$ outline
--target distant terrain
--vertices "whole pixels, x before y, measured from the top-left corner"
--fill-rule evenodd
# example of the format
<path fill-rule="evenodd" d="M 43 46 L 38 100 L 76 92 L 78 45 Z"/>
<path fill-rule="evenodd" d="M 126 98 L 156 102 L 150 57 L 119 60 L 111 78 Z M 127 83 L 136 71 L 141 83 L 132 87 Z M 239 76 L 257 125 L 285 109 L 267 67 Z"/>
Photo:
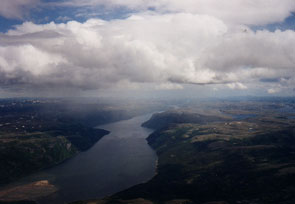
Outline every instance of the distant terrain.
<path fill-rule="evenodd" d="M 156 204 L 160 203 L 169 204 L 187 204 L 191 203 L 202 204 L 229 204 L 233 203 L 247 204 L 278 203 L 288 204 L 295 203 L 295 99 L 290 99 L 269 100 L 229 101 L 222 101 L 208 102 L 196 104 L 190 103 L 179 108 L 154 115 L 151 119 L 142 125 L 152 127 L 157 130 L 148 137 L 148 142 L 156 151 L 159 159 L 157 173 L 153 179 L 146 183 L 138 185 L 109 197 L 101 200 L 81 201 L 75 204 L 91 204 L 136 203 Z"/>

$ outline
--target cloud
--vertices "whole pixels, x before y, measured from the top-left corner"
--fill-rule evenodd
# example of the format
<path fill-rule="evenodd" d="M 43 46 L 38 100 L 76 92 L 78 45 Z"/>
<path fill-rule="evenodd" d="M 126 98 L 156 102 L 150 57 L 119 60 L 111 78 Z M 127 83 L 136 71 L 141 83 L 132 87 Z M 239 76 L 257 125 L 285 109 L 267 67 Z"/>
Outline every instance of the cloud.
<path fill-rule="evenodd" d="M 1 0 L 0 13 L 0 15 L 6 18 L 13 19 L 22 19 L 27 15 L 28 15 L 29 10 L 37 6 L 40 2 L 40 0 Z"/>
<path fill-rule="evenodd" d="M 266 91 L 270 94 L 274 94 L 280 92 L 280 89 L 278 88 L 271 88 Z"/>
<path fill-rule="evenodd" d="M 46 83 L 71 85 L 83 88 L 98 88 L 112 85 L 124 79 L 134 83 L 152 83 L 157 82 L 164 83 L 179 79 L 201 83 L 207 83 L 208 73 L 201 69 L 197 74 L 194 69 L 193 56 L 200 52 L 203 46 L 212 41 L 217 36 L 226 32 L 226 26 L 219 20 L 211 17 L 188 14 L 164 15 L 144 15 L 132 16 L 126 20 L 116 20 L 108 22 L 94 19 L 81 23 L 73 21 L 66 24 L 54 24 L 38 25 L 31 23 L 25 23 L 3 35 L 0 44 L 4 45 L 0 51 L 0 65 L 2 72 L 9 73 L 14 82 L 20 80 L 38 84 L 42 82 Z M 23 72 L 27 73 L 28 78 L 20 77 Z M 191 27 L 191 22 L 197 26 Z M 178 31 L 174 32 L 176 27 Z"/>
<path fill-rule="evenodd" d="M 67 16 L 60 16 L 55 20 L 61 22 L 66 22 L 71 20 L 73 19 Z"/>
<path fill-rule="evenodd" d="M 244 85 L 244 84 L 238 82 L 234 83 L 230 83 L 226 85 L 231 89 L 235 89 L 242 90 L 248 89 L 247 86 Z"/>
<path fill-rule="evenodd" d="M 160 84 L 155 87 L 156 90 L 181 90 L 185 88 L 181 85 L 179 84 L 167 83 L 163 83 L 165 84 Z"/>
<path fill-rule="evenodd" d="M 125 88 L 132 87 L 137 88 L 146 84 L 156 84 L 155 89 L 181 89 L 183 84 L 224 84 L 230 88 L 244 90 L 261 83 L 270 84 L 269 90 L 275 84 L 284 83 L 285 89 L 294 87 L 295 47 L 295 32 L 290 30 L 272 32 L 264 30 L 255 32 L 244 26 L 233 26 L 214 16 L 184 13 L 157 14 L 142 12 L 125 19 L 106 21 L 98 19 L 91 19 L 83 23 L 72 21 L 65 23 L 53 23 L 38 25 L 27 22 L 0 36 L 0 86 L 5 87 L 26 87 L 30 89 L 45 87 L 68 87 L 85 90 L 115 87 Z M 285 79 L 264 83 L 262 79 L 277 79 L 275 78 Z"/>
<path fill-rule="evenodd" d="M 223 1 L 217 0 L 142 0 L 69 0 L 56 4 L 66 6 L 87 7 L 104 6 L 105 9 L 119 9 L 126 8 L 134 12 L 152 10 L 163 13 L 168 12 L 183 12 L 195 14 L 210 15 L 227 22 L 238 24 L 261 25 L 277 22 L 281 22 L 293 12 L 295 11 L 295 4 L 294 0 L 252 0 L 227 0 Z"/>

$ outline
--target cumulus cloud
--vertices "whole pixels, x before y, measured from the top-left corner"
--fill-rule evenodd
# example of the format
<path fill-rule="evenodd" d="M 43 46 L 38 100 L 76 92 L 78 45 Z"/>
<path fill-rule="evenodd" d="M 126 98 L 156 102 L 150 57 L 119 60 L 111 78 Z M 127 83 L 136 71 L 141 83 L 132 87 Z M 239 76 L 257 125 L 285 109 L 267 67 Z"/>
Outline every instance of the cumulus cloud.
<path fill-rule="evenodd" d="M 40 2 L 39 0 L 1 0 L 0 11 L 0 15 L 6 18 L 15 19 L 23 19 L 25 15 L 28 15 L 29 10 L 37 6 Z"/>
<path fill-rule="evenodd" d="M 77 7 L 86 6 L 90 7 L 97 6 L 103 6 L 107 9 L 125 8 L 136 11 L 154 10 L 158 12 L 183 12 L 197 14 L 201 14 L 213 16 L 227 22 L 239 24 L 262 25 L 282 21 L 291 14 L 290 13 L 295 11 L 295 0 L 222 0 L 170 0 L 69 0 L 58 4 L 58 5 L 71 6 L 79 6 Z"/>
<path fill-rule="evenodd" d="M 68 87 L 80 89 L 101 89 L 109 87 L 120 87 L 137 88 L 144 84 L 155 84 L 155 89 L 179 89 L 183 88 L 182 84 L 197 84 L 201 85 L 214 84 L 224 84 L 231 89 L 245 90 L 254 85 L 264 83 L 269 84 L 268 92 L 273 93 L 274 84 L 280 84 L 286 88 L 294 88 L 295 68 L 295 32 L 290 30 L 272 32 L 265 30 L 255 32 L 244 25 L 233 25 L 221 17 L 214 15 L 208 15 L 189 13 L 167 13 L 143 12 L 132 15 L 128 18 L 106 21 L 99 19 L 91 19 L 83 23 L 72 21 L 65 23 L 52 23 L 40 25 L 28 22 L 22 24 L 4 34 L 0 34 L 0 86 L 5 87 L 27 87 L 31 89 L 43 87 Z M 270 81 L 264 79 L 280 79 Z"/>
<path fill-rule="evenodd" d="M 274 94 L 280 92 L 280 89 L 278 88 L 271 88 L 266 91 L 270 94 Z"/>
<path fill-rule="evenodd" d="M 227 28 L 221 21 L 213 17 L 188 14 L 150 15 L 143 14 L 124 20 L 105 21 L 92 19 L 84 23 L 80 23 L 73 21 L 66 24 L 58 24 L 52 23 L 44 25 L 38 25 L 31 23 L 25 23 L 3 35 L 0 41 L 1 46 L 0 53 L 0 68 L 6 81 L 10 78 L 14 83 L 18 81 L 32 83 L 47 83 L 71 85 L 83 88 L 97 88 L 112 85 L 123 80 L 127 80 L 134 83 L 162 83 L 178 81 L 182 83 L 210 83 L 214 74 L 209 70 L 195 70 L 194 59 L 206 45 L 211 44 L 226 32 Z M 26 77 L 22 76 L 25 71 Z"/>

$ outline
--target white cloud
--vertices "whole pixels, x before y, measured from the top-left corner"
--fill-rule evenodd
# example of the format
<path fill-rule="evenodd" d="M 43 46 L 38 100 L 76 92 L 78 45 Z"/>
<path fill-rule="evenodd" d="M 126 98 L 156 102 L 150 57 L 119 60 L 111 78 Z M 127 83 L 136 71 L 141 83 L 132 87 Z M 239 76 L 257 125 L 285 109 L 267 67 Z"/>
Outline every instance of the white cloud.
<path fill-rule="evenodd" d="M 278 88 L 271 88 L 266 91 L 270 94 L 274 94 L 280 92 L 280 89 Z"/>
<path fill-rule="evenodd" d="M 27 15 L 30 9 L 34 8 L 34 7 L 40 3 L 40 0 L 1 0 L 0 5 L 0 15 L 6 18 L 17 19 L 23 19 L 25 15 Z"/>
<path fill-rule="evenodd" d="M 174 89 L 181 88 L 183 84 L 226 84 L 229 88 L 242 90 L 261 82 L 265 79 L 285 79 L 283 80 L 272 80 L 272 83 L 283 83 L 287 87 L 294 87 L 295 47 L 295 31 L 279 31 L 273 32 L 265 31 L 253 32 L 249 27 L 245 33 L 245 27 L 233 27 L 213 16 L 184 13 L 164 14 L 139 13 L 126 19 L 107 21 L 96 19 L 91 19 L 83 23 L 72 21 L 65 24 L 52 23 L 43 25 L 38 25 L 27 22 L 0 36 L 0 83 L 10 87 L 24 85 L 31 87 L 50 87 L 59 86 L 86 89 L 97 89 L 109 87 L 132 88 L 138 88 L 142 84 L 158 84 L 155 88 L 166 89 Z"/>
<path fill-rule="evenodd" d="M 247 86 L 244 85 L 244 84 L 238 82 L 234 83 L 230 83 L 226 85 L 231 89 L 235 89 L 242 90 L 248 89 Z"/>

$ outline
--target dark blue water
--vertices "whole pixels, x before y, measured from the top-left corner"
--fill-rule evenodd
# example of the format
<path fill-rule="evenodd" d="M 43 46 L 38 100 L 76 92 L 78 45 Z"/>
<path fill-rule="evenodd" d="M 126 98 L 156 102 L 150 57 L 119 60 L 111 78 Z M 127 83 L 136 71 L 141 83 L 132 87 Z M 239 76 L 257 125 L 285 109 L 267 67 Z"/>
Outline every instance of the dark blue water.
<path fill-rule="evenodd" d="M 254 114 L 233 114 L 231 115 L 230 115 L 233 119 L 238 120 L 243 120 L 247 119 L 254 118 L 258 115 Z"/>
<path fill-rule="evenodd" d="M 40 203 L 63 203 L 73 201 L 104 197 L 128 188 L 134 185 L 147 181 L 153 177 L 155 173 L 157 156 L 147 143 L 146 139 L 152 130 L 141 127 L 142 123 L 149 119 L 151 115 L 146 115 L 127 120 L 114 123 L 98 127 L 112 132 L 105 136 L 90 149 L 82 153 L 60 165 L 31 176 L 28 180 L 32 181 L 37 180 L 47 179 L 59 188 L 58 192 L 46 198 L 39 199 Z"/>
<path fill-rule="evenodd" d="M 288 105 L 284 105 L 282 108 L 278 109 L 278 112 L 284 114 L 284 116 L 288 119 L 295 119 L 295 108 L 291 107 L 293 106 Z"/>

